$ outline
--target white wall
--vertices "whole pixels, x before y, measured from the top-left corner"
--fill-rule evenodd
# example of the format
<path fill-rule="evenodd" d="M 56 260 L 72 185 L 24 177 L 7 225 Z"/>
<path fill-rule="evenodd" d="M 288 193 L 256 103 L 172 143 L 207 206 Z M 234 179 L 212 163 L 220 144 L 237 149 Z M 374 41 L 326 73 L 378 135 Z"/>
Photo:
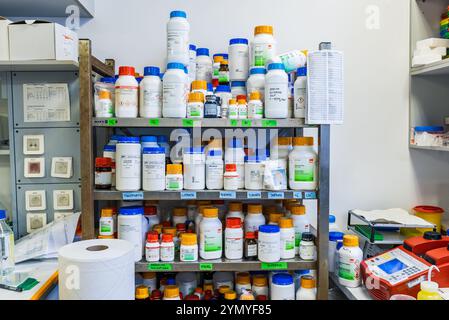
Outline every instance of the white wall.
<path fill-rule="evenodd" d="M 332 127 L 331 170 L 331 209 L 339 218 L 339 224 L 345 224 L 347 211 L 352 208 L 369 209 L 395 207 L 409 208 L 422 203 L 443 205 L 449 211 L 449 185 L 448 154 L 409 151 L 407 144 L 408 134 L 409 72 L 409 0 L 277 0 L 244 1 L 240 0 L 200 0 L 190 1 L 160 0 L 144 1 L 96 0 L 95 18 L 83 26 L 78 35 L 93 40 L 94 54 L 99 58 L 115 58 L 117 65 L 133 65 L 140 70 L 147 65 L 163 65 L 165 53 L 165 26 L 170 11 L 174 9 L 186 9 L 191 27 L 191 43 L 210 48 L 213 53 L 227 50 L 227 41 L 232 37 L 247 37 L 251 39 L 254 26 L 260 24 L 273 24 L 279 52 L 299 48 L 315 49 L 320 41 L 333 41 L 335 47 L 345 52 L 346 108 L 345 125 Z M 369 30 L 366 26 L 370 8 L 379 9 L 379 29 Z"/>

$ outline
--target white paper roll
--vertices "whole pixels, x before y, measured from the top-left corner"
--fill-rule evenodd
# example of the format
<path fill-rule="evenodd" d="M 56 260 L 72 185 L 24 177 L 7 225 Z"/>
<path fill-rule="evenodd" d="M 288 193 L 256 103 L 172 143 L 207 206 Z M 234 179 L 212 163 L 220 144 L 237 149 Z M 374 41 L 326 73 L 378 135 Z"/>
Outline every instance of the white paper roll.
<path fill-rule="evenodd" d="M 125 240 L 113 239 L 95 239 L 72 243 L 61 248 L 58 253 L 59 273 L 59 296 L 60 300 L 133 300 L 135 287 L 134 284 L 134 249 L 132 244 Z"/>

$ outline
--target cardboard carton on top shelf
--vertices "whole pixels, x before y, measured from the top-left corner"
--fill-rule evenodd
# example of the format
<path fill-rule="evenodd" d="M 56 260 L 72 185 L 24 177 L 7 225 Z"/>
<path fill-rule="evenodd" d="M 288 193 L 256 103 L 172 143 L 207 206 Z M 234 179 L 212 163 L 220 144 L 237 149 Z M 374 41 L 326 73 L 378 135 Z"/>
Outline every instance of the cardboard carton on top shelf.
<path fill-rule="evenodd" d="M 8 25 L 13 22 L 1 16 L 0 17 L 0 61 L 4 61 L 9 60 L 9 48 Z"/>

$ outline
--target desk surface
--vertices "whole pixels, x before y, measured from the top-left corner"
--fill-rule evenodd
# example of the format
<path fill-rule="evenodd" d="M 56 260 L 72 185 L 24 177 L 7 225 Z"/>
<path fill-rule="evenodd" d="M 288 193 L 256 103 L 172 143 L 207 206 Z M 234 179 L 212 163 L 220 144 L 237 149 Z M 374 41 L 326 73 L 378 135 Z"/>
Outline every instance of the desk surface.
<path fill-rule="evenodd" d="M 30 277 L 34 278 L 40 282 L 30 290 L 19 292 L 9 291 L 11 290 L 0 289 L 0 300 L 39 300 L 49 292 L 56 284 L 58 279 L 57 272 L 58 264 L 57 259 L 47 259 L 43 260 L 33 260 L 24 262 L 16 265 L 15 270 L 22 272 L 28 272 Z"/>

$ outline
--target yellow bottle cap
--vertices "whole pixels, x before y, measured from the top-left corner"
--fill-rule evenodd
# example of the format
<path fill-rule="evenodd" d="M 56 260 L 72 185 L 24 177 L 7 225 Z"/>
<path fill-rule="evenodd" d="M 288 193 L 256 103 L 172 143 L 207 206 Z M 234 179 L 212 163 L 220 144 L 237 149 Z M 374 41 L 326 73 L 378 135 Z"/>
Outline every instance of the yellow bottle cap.
<path fill-rule="evenodd" d="M 293 140 L 293 146 L 313 146 L 314 142 L 314 141 L 313 137 L 294 137 Z"/>
<path fill-rule="evenodd" d="M 182 174 L 182 164 L 167 164 L 167 174 Z"/>
<path fill-rule="evenodd" d="M 221 294 L 225 294 L 225 293 L 230 291 L 231 290 L 229 286 L 227 285 L 222 285 L 224 286 L 220 286 L 219 289 L 219 293 Z"/>
<path fill-rule="evenodd" d="M 246 99 L 242 98 L 241 98 L 237 100 L 237 103 L 240 104 L 246 104 Z"/>
<path fill-rule="evenodd" d="M 301 287 L 308 289 L 312 289 L 315 288 L 315 279 L 311 276 L 306 276 L 308 275 L 301 277 Z"/>
<path fill-rule="evenodd" d="M 141 285 L 139 286 L 137 286 L 135 290 L 135 298 L 138 299 L 147 299 L 149 296 L 149 291 L 147 286 Z"/>
<path fill-rule="evenodd" d="M 278 137 L 277 140 L 277 145 L 284 146 L 291 146 L 292 144 L 292 142 L 293 138 L 291 137 Z"/>
<path fill-rule="evenodd" d="M 262 205 L 260 204 L 249 204 L 248 207 L 248 213 L 251 214 L 255 214 L 262 213 Z"/>
<path fill-rule="evenodd" d="M 103 208 L 101 211 L 101 217 L 112 217 L 113 215 L 113 209 L 109 208 Z"/>
<path fill-rule="evenodd" d="M 156 273 L 154 272 L 146 272 L 142 273 L 143 280 L 144 279 L 152 279 L 156 278 Z"/>
<path fill-rule="evenodd" d="M 178 286 L 174 285 L 169 285 L 165 287 L 164 292 L 164 297 L 167 298 L 174 298 L 179 297 L 179 290 Z"/>
<path fill-rule="evenodd" d="M 184 245 L 196 245 L 197 243 L 197 235 L 194 233 L 183 233 L 181 236 L 181 244 Z"/>
<path fill-rule="evenodd" d="M 269 214 L 269 223 L 273 223 L 278 224 L 280 219 L 283 215 L 284 214 L 276 212 L 274 213 Z"/>
<path fill-rule="evenodd" d="M 248 291 L 248 293 L 244 294 L 243 293 L 240 297 L 240 300 L 255 300 L 254 295 L 250 292 L 252 291 Z"/>
<path fill-rule="evenodd" d="M 207 90 L 207 82 L 204 80 L 193 80 L 191 84 L 191 90 Z"/>
<path fill-rule="evenodd" d="M 267 286 L 267 279 L 264 275 L 260 274 L 258 274 L 253 276 L 253 285 L 262 287 Z"/>
<path fill-rule="evenodd" d="M 281 219 L 280 217 L 279 223 L 279 227 L 282 228 L 293 228 L 293 220 L 291 218 L 287 218 L 283 217 Z"/>
<path fill-rule="evenodd" d="M 229 105 L 232 105 L 237 103 L 236 99 L 232 98 L 229 100 Z"/>
<path fill-rule="evenodd" d="M 223 56 L 215 56 L 213 57 L 214 63 L 218 63 L 224 60 Z"/>
<path fill-rule="evenodd" d="M 238 272 L 236 278 L 236 283 L 243 284 L 250 284 L 251 282 L 251 277 L 249 273 L 247 272 Z"/>
<path fill-rule="evenodd" d="M 349 247 L 355 247 L 359 245 L 359 240 L 357 236 L 353 235 L 344 235 L 343 240 L 343 245 Z"/>
<path fill-rule="evenodd" d="M 260 100 L 261 95 L 260 94 L 258 91 L 254 91 L 250 93 L 250 100 Z"/>
<path fill-rule="evenodd" d="M 227 292 L 226 292 L 224 296 L 225 300 L 236 300 L 237 296 L 236 292 L 231 290 Z"/>
<path fill-rule="evenodd" d="M 230 203 L 229 203 L 228 207 L 228 211 L 242 211 L 243 206 L 241 202 L 232 202 Z"/>
<path fill-rule="evenodd" d="M 100 90 L 99 93 L 99 99 L 111 99 L 111 95 L 109 91 L 105 90 Z"/>
<path fill-rule="evenodd" d="M 98 239 L 115 239 L 114 235 L 100 235 L 99 234 Z"/>
<path fill-rule="evenodd" d="M 256 26 L 254 32 L 255 35 L 262 34 L 273 34 L 273 27 L 269 25 L 259 25 L 261 26 Z"/>
<path fill-rule="evenodd" d="M 228 60 L 222 60 L 220 63 L 220 64 L 227 65 L 228 65 Z"/>
<path fill-rule="evenodd" d="M 206 218 L 214 218 L 218 217 L 218 209 L 213 207 L 205 207 L 203 211 L 203 216 Z"/>
<path fill-rule="evenodd" d="M 204 94 L 201 92 L 191 92 L 189 95 L 188 103 L 189 102 L 204 102 Z"/>
<path fill-rule="evenodd" d="M 173 216 L 178 216 L 176 217 L 182 216 L 186 216 L 187 214 L 187 208 L 183 207 L 178 207 L 173 209 Z"/>
<path fill-rule="evenodd" d="M 302 215 L 306 214 L 306 209 L 304 205 L 294 205 L 290 207 L 290 211 L 292 215 Z"/>
<path fill-rule="evenodd" d="M 176 231 L 177 231 L 175 227 L 166 227 L 162 229 L 163 234 L 169 234 L 173 236 L 174 238 L 176 235 Z"/>

